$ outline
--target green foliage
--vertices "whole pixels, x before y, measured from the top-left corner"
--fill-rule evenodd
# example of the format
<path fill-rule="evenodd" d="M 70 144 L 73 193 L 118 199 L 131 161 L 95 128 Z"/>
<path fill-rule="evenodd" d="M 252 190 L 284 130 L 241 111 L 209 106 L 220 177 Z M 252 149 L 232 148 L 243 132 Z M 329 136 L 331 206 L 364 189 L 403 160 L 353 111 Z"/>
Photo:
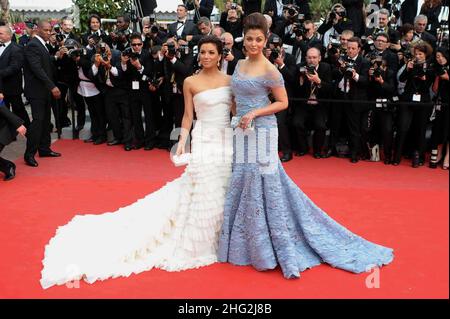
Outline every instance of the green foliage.
<path fill-rule="evenodd" d="M 81 32 L 87 31 L 88 27 L 88 19 L 90 15 L 95 13 L 100 15 L 101 18 L 115 18 L 119 15 L 128 12 L 131 2 L 130 0 L 72 0 L 74 4 L 79 7 L 80 19 L 80 24 Z"/>

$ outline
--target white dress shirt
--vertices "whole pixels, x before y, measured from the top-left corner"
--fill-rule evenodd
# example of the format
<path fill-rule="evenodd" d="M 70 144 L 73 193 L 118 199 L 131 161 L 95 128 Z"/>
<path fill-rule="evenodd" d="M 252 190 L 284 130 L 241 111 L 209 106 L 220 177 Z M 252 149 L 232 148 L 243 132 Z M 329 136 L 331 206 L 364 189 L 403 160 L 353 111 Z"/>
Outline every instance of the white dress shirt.
<path fill-rule="evenodd" d="M 3 53 L 6 49 L 11 43 L 11 41 L 4 43 L 4 46 L 0 47 L 0 57 L 1 57 Z"/>

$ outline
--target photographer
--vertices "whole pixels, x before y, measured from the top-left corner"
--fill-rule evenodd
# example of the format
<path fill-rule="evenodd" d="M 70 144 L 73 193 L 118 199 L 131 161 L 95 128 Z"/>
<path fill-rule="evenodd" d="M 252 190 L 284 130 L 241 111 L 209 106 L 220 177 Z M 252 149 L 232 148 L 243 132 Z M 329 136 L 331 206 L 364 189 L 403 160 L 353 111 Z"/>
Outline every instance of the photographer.
<path fill-rule="evenodd" d="M 155 46 L 150 50 L 151 57 L 148 64 L 151 71 L 150 75 L 147 79 L 150 92 L 150 97 L 152 105 L 153 115 L 155 127 L 155 130 L 161 132 L 162 126 L 164 121 L 163 116 L 166 117 L 166 113 L 172 113 L 167 110 L 168 106 L 164 99 L 164 94 L 163 85 L 165 76 L 164 75 L 164 65 L 163 61 L 164 57 L 161 52 L 162 48 L 161 46 Z M 162 149 L 168 149 L 170 146 L 161 142 L 161 139 L 158 135 L 156 139 L 157 140 L 156 147 Z"/>
<path fill-rule="evenodd" d="M 401 100 L 410 104 L 399 105 L 399 113 L 397 139 L 395 149 L 394 160 L 393 164 L 399 166 L 405 141 L 412 122 L 416 123 L 414 129 L 413 152 L 412 166 L 416 168 L 424 164 L 424 153 L 426 149 L 426 129 L 432 110 L 430 92 L 430 88 L 435 78 L 432 68 L 427 60 L 431 55 L 433 51 L 429 43 L 423 42 L 416 44 L 413 48 L 414 59 L 409 61 L 401 74 L 399 79 L 406 84 Z"/>
<path fill-rule="evenodd" d="M 92 143 L 95 145 L 100 145 L 106 143 L 107 139 L 106 126 L 106 115 L 104 101 L 101 93 L 99 89 L 100 84 L 94 76 L 95 66 L 91 61 L 85 49 L 73 49 L 68 52 L 68 55 L 75 61 L 78 75 L 77 82 L 77 93 L 82 96 L 85 103 L 87 104 L 91 121 L 91 137 L 84 141 L 87 143 Z"/>
<path fill-rule="evenodd" d="M 375 102 L 373 109 L 369 111 L 368 125 L 368 129 L 371 133 L 371 137 L 369 141 L 369 145 L 380 145 L 382 141 L 384 149 L 384 162 L 387 166 L 392 163 L 393 138 L 394 120 L 396 113 L 396 109 L 394 105 L 387 103 L 393 101 L 393 96 L 395 92 L 395 76 L 397 72 L 395 68 L 389 66 L 389 62 L 383 54 L 377 51 L 368 56 L 370 63 L 369 76 L 368 99 Z M 387 40 L 388 38 L 387 34 L 378 34 L 376 42 L 380 39 Z M 381 135 L 381 141 L 379 137 Z"/>
<path fill-rule="evenodd" d="M 61 19 L 60 31 L 58 33 L 65 38 L 63 39 L 65 40 L 72 39 L 79 43 L 81 43 L 81 39 L 73 32 L 74 27 L 74 23 L 72 18 L 66 16 Z"/>
<path fill-rule="evenodd" d="M 386 63 L 387 64 L 387 68 L 391 70 L 395 74 L 397 73 L 399 66 L 398 60 L 398 56 L 390 50 L 389 45 L 390 47 L 390 36 L 386 33 L 378 33 L 374 39 L 374 51 L 369 52 L 368 56 L 381 56 Z"/>
<path fill-rule="evenodd" d="M 125 73 L 122 68 L 121 63 L 126 64 L 127 57 L 122 56 L 120 51 L 116 50 L 111 50 L 107 44 L 101 42 L 97 48 L 97 52 L 94 57 L 93 75 L 97 77 L 98 81 L 102 84 L 101 89 L 104 99 L 106 107 L 106 114 L 109 124 L 112 129 L 114 137 L 112 141 L 108 142 L 108 146 L 113 146 L 123 144 L 126 151 L 131 151 L 133 138 L 131 112 L 129 102 L 128 80 Z"/>
<path fill-rule="evenodd" d="M 297 70 L 295 62 L 295 58 L 291 55 L 285 52 L 281 38 L 277 36 L 273 36 L 269 41 L 268 47 L 265 52 L 266 56 L 270 62 L 276 66 L 282 75 L 284 80 L 288 96 L 293 98 L 295 90 L 295 85 L 297 78 Z M 282 154 L 280 159 L 283 163 L 292 160 L 292 150 L 288 125 L 289 115 L 292 109 L 289 108 L 276 114 L 278 124 L 279 136 L 279 149 Z"/>
<path fill-rule="evenodd" d="M 437 40 L 435 36 L 428 32 L 426 30 L 428 24 L 428 20 L 427 16 L 423 15 L 418 15 L 414 20 L 414 27 L 415 29 L 413 41 L 416 41 L 420 39 L 426 42 L 430 45 L 431 45 L 433 49 L 435 48 Z"/>
<path fill-rule="evenodd" d="M 317 101 L 317 99 L 328 98 L 333 89 L 331 81 L 331 68 L 329 64 L 321 62 L 321 51 L 314 47 L 307 50 L 305 63 L 300 66 L 300 76 L 299 80 L 300 88 L 300 96 L 304 97 L 308 97 L 308 101 L 299 103 L 294 109 L 294 113 L 293 124 L 296 131 L 299 144 L 299 149 L 298 154 L 303 155 L 308 152 L 307 131 L 307 123 L 312 120 L 314 133 L 313 140 L 313 154 L 314 158 L 318 159 L 323 157 L 323 148 L 327 129 L 326 125 L 328 112 L 328 107 L 327 103 Z"/>
<path fill-rule="evenodd" d="M 82 37 L 82 44 L 92 50 L 98 43 L 101 40 L 106 43 L 109 43 L 110 40 L 108 36 L 105 31 L 101 29 L 101 19 L 99 15 L 93 14 L 89 17 L 88 22 L 88 27 L 89 31 L 85 33 Z M 95 40 L 96 38 L 97 36 L 98 38 L 96 42 Z M 96 37 L 92 37 L 95 35 Z"/>
<path fill-rule="evenodd" d="M 242 7 L 234 3 L 228 1 L 225 6 L 224 12 L 222 12 L 220 20 L 220 25 L 226 32 L 231 33 L 234 39 L 242 37 L 243 31 L 243 26 L 242 19 L 238 16 L 243 13 Z"/>
<path fill-rule="evenodd" d="M 353 30 L 352 21 L 348 19 L 346 15 L 346 11 L 342 4 L 336 3 L 332 8 L 326 19 L 318 29 L 318 33 L 322 35 L 322 41 L 324 47 L 328 47 L 331 37 L 338 38 L 344 30 Z"/>
<path fill-rule="evenodd" d="M 186 40 L 186 36 L 198 34 L 197 25 L 188 19 L 188 13 L 187 9 L 185 5 L 178 5 L 177 10 L 177 22 L 168 25 L 168 37 L 170 38 L 175 37 Z"/>
<path fill-rule="evenodd" d="M 22 68 L 24 64 L 24 55 L 23 48 L 11 41 L 13 35 L 11 29 L 6 26 L 0 26 L 0 79 L 3 83 L 4 104 L 9 108 L 12 107 L 13 113 L 20 117 L 27 128 L 30 124 L 30 119 L 24 105 L 22 98 L 23 87 L 22 84 Z"/>
<path fill-rule="evenodd" d="M 293 54 L 296 58 L 296 63 L 298 64 L 305 60 L 306 53 L 310 48 L 314 47 L 318 49 L 321 53 L 323 48 L 322 46 L 322 42 L 316 30 L 315 24 L 310 20 L 306 20 L 301 27 L 294 27 L 293 32 L 295 35 L 295 39 L 293 47 Z"/>
<path fill-rule="evenodd" d="M 129 15 L 121 15 L 116 18 L 116 30 L 110 33 L 109 38 L 110 38 L 108 42 L 111 46 L 111 48 L 121 51 L 125 50 L 129 45 L 129 38 L 133 31 L 130 28 L 130 23 L 131 21 Z"/>
<path fill-rule="evenodd" d="M 435 105 L 436 117 L 434 121 L 431 139 L 431 150 L 430 168 L 437 168 L 438 164 L 442 159 L 445 152 L 442 168 L 447 170 L 449 167 L 449 96 L 450 89 L 449 84 L 449 52 L 448 47 L 441 47 L 437 49 L 435 57 L 436 61 L 435 70 L 435 80 L 432 88 L 435 95 Z"/>
<path fill-rule="evenodd" d="M 370 108 L 367 104 L 354 103 L 350 101 L 363 101 L 367 100 L 368 73 L 370 65 L 369 61 L 362 57 L 361 53 L 362 47 L 361 41 L 358 37 L 354 37 L 348 40 L 347 47 L 347 54 L 340 62 L 340 66 L 338 70 L 340 74 L 336 81 L 337 85 L 337 91 L 336 98 L 349 101 L 342 106 L 334 110 L 336 103 L 332 108 L 331 135 L 331 152 L 336 145 L 338 138 L 342 113 L 340 113 L 343 108 L 347 121 L 350 133 L 351 163 L 358 163 L 362 144 L 366 146 L 367 134 L 366 129 L 367 125 L 364 121 Z"/>
<path fill-rule="evenodd" d="M 224 45 L 223 55 L 222 68 L 222 72 L 229 75 L 233 75 L 237 64 L 239 60 L 245 58 L 241 51 L 235 48 L 234 47 L 234 41 L 233 36 L 229 33 L 224 33 L 221 38 L 222 42 Z"/>
<path fill-rule="evenodd" d="M 181 45 L 189 45 L 190 49 L 197 45 L 198 42 L 204 37 L 212 34 L 213 27 L 211 22 L 208 18 L 204 17 L 201 17 L 198 21 L 197 25 L 198 31 L 198 33 L 194 35 L 187 35 L 185 40 L 180 38 L 179 43 Z"/>
<path fill-rule="evenodd" d="M 156 137 L 155 126 L 152 114 L 152 108 L 148 83 L 146 79 L 152 72 L 148 65 L 150 58 L 149 52 L 144 50 L 141 35 L 137 33 L 133 33 L 130 37 L 130 41 L 131 47 L 125 50 L 122 54 L 124 57 L 123 61 L 127 64 L 122 64 L 122 68 L 126 73 L 128 80 L 130 99 L 130 106 L 135 139 L 134 144 L 134 149 L 138 150 L 144 147 L 145 150 L 152 150 L 156 143 L 155 139 Z M 146 127 L 144 132 L 142 119 L 142 112 L 144 110 Z"/>
<path fill-rule="evenodd" d="M 147 50 L 151 49 L 155 46 L 162 46 L 162 44 L 166 41 L 167 35 L 165 32 L 161 31 L 158 25 L 159 24 L 154 23 L 152 24 L 150 17 L 144 17 L 142 23 L 143 21 L 143 28 L 142 39 L 144 43 L 144 49 Z"/>
<path fill-rule="evenodd" d="M 183 84 L 185 79 L 193 73 L 194 58 L 192 52 L 181 47 L 174 38 L 169 38 L 160 53 L 165 57 L 164 62 L 164 73 L 165 77 L 164 81 L 165 99 L 166 103 L 170 106 L 168 115 L 165 119 L 160 135 L 167 144 L 171 145 L 170 134 L 173 130 L 173 126 L 175 123 L 175 128 L 181 128 L 181 124 L 184 113 L 184 107 Z"/>
<path fill-rule="evenodd" d="M 188 10 L 195 10 L 194 21 L 194 23 L 197 23 L 200 18 L 203 17 L 210 19 L 214 6 L 214 0 L 184 0 L 185 4 Z"/>

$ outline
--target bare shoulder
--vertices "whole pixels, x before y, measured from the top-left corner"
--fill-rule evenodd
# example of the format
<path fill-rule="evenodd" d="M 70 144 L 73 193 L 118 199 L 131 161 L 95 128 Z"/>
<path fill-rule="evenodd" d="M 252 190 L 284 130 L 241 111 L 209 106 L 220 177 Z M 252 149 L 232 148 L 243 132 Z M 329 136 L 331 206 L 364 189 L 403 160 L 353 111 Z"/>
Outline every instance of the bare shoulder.
<path fill-rule="evenodd" d="M 268 61 L 265 63 L 265 67 L 266 73 L 272 74 L 277 73 L 279 72 L 278 68 L 273 64 Z"/>

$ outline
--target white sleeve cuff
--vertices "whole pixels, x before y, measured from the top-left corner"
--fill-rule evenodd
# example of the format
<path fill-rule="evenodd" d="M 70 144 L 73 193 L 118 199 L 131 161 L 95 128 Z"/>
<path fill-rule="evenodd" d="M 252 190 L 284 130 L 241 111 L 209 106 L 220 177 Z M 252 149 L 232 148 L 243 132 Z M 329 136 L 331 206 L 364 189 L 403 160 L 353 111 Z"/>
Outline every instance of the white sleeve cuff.
<path fill-rule="evenodd" d="M 113 76 L 117 77 L 119 73 L 118 72 L 118 71 L 116 67 L 112 67 L 110 70 L 110 72 Z"/>

